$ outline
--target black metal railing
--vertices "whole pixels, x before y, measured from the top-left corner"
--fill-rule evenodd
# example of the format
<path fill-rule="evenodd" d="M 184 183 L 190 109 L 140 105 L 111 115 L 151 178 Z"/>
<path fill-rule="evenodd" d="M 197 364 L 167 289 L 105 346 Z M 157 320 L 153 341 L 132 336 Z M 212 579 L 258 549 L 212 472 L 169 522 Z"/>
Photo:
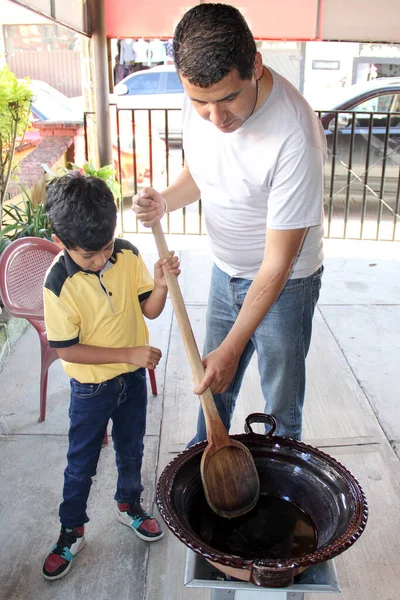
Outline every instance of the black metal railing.
<path fill-rule="evenodd" d="M 387 240 L 400 240 L 398 227 L 400 191 L 400 113 L 374 112 L 333 111 L 326 113 L 321 111 L 317 113 L 323 125 L 327 139 L 328 155 L 325 172 L 324 200 L 326 216 L 326 236 L 333 238 Z"/>
<path fill-rule="evenodd" d="M 400 241 L 400 229 L 398 225 L 400 218 L 400 113 L 336 111 L 325 112 L 317 111 L 326 135 L 328 151 L 324 179 L 325 236 L 330 238 L 387 240 Z M 122 188 L 121 217 L 122 230 L 127 233 L 148 232 L 137 220 L 131 210 L 131 197 L 143 188 L 150 185 L 161 191 L 177 177 L 182 168 L 184 160 L 180 126 L 180 111 L 176 109 L 118 109 L 112 105 L 112 124 L 114 167 Z M 166 229 L 167 233 L 186 234 L 204 234 L 204 226 L 201 202 L 167 215 Z M 87 132 L 95 127 L 92 116 L 87 113 L 84 117 L 86 156 L 90 155 L 90 139 L 95 139 L 94 135 L 89 136 Z"/>

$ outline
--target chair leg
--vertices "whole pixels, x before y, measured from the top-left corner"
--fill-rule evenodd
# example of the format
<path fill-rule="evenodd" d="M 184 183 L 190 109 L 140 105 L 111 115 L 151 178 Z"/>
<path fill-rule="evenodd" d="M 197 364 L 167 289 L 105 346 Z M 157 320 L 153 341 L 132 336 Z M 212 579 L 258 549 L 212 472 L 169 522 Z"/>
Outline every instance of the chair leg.
<path fill-rule="evenodd" d="M 102 443 L 102 448 L 108 445 L 108 433 L 106 429 Z"/>
<path fill-rule="evenodd" d="M 149 377 L 150 377 L 151 389 L 154 396 L 157 396 L 158 393 L 156 380 L 155 375 L 155 371 L 150 369 L 148 369 Z"/>
<path fill-rule="evenodd" d="M 43 422 L 46 416 L 46 406 L 47 392 L 48 372 L 48 368 L 46 369 L 42 367 L 41 371 L 40 384 L 40 413 L 38 421 Z"/>
<path fill-rule="evenodd" d="M 41 353 L 41 363 L 40 386 L 40 409 L 39 422 L 44 422 L 46 415 L 47 392 L 48 372 L 50 366 L 54 361 L 58 359 L 58 355 L 56 351 L 48 345 L 47 341 L 43 340 L 39 334 Z"/>
<path fill-rule="evenodd" d="M 49 366 L 47 358 L 47 353 L 48 346 L 40 339 L 41 355 L 41 364 L 40 387 L 40 409 L 39 422 L 43 422 L 45 420 L 46 414 L 47 386 L 48 378 L 48 370 Z"/>

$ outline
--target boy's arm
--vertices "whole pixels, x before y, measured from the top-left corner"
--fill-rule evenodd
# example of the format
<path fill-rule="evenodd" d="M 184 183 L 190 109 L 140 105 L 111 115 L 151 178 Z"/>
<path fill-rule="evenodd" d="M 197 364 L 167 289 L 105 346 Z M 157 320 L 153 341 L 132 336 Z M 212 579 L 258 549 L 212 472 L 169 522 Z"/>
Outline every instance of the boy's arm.
<path fill-rule="evenodd" d="M 161 259 L 155 264 L 154 271 L 154 287 L 150 296 L 141 302 L 142 311 L 144 316 L 150 319 L 155 319 L 160 315 L 165 305 L 168 290 L 166 280 L 162 269 L 165 268 L 170 272 L 178 276 L 181 272 L 179 268 L 180 263 L 178 258 L 172 250 L 168 259 Z"/>
<path fill-rule="evenodd" d="M 164 308 L 166 300 L 168 288 L 155 285 L 151 294 L 147 299 L 141 302 L 141 306 L 143 315 L 149 319 L 154 319 L 158 317 L 161 313 Z"/>
<path fill-rule="evenodd" d="M 99 364 L 124 363 L 146 368 L 153 369 L 158 365 L 162 355 L 159 349 L 149 346 L 141 346 L 130 348 L 111 348 L 101 347 L 77 343 L 67 347 L 60 348 L 56 348 L 59 357 L 66 362 L 82 364 Z"/>

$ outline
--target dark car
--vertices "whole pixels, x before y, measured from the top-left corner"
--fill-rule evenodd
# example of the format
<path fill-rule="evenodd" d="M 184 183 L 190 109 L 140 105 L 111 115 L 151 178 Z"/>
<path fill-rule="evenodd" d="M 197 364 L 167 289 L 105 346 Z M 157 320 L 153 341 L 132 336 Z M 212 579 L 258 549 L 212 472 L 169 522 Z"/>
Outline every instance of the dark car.
<path fill-rule="evenodd" d="M 397 203 L 397 192 L 400 164 L 400 78 L 378 78 L 369 82 L 354 85 L 340 90 L 341 98 L 333 102 L 329 111 L 317 111 L 325 131 L 329 155 L 325 173 L 325 197 L 328 201 L 330 209 L 337 212 L 341 202 L 343 210 L 350 206 L 350 212 L 354 215 L 356 211 L 362 221 L 366 215 L 385 213 L 386 218 L 393 221 Z"/>
<path fill-rule="evenodd" d="M 348 159 L 351 151 L 354 164 L 365 164 L 368 155 L 370 166 L 377 161 L 381 161 L 385 154 L 391 164 L 399 165 L 399 154 L 397 150 L 400 143 L 400 78 L 379 78 L 363 84 L 358 84 L 342 90 L 343 98 L 332 106 L 332 112 L 324 112 L 319 115 L 327 137 L 328 146 L 331 151 L 335 150 L 340 159 Z"/>
<path fill-rule="evenodd" d="M 341 101 L 334 104 L 330 112 L 319 112 L 320 118 L 326 134 L 329 149 L 333 152 L 334 146 L 339 158 L 348 160 L 350 150 L 352 150 L 353 164 L 364 164 L 369 151 L 369 162 L 370 166 L 376 159 L 382 160 L 385 145 L 390 161 L 396 158 L 395 163 L 399 165 L 397 148 L 400 142 L 400 78 L 379 78 L 367 83 L 354 85 L 343 89 Z"/>

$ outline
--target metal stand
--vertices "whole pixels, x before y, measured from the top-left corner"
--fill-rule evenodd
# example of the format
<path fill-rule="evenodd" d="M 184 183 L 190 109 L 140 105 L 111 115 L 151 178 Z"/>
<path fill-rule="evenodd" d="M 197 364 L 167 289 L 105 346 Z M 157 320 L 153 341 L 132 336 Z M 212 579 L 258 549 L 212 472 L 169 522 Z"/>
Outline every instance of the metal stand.
<path fill-rule="evenodd" d="M 294 584 L 285 588 L 261 588 L 247 582 L 232 580 L 216 569 L 197 553 L 187 549 L 185 576 L 184 585 L 188 587 L 200 587 L 212 589 L 211 600 L 304 600 L 305 593 L 331 592 L 336 593 L 340 592 L 334 560 L 312 566 L 298 576 Z"/>

